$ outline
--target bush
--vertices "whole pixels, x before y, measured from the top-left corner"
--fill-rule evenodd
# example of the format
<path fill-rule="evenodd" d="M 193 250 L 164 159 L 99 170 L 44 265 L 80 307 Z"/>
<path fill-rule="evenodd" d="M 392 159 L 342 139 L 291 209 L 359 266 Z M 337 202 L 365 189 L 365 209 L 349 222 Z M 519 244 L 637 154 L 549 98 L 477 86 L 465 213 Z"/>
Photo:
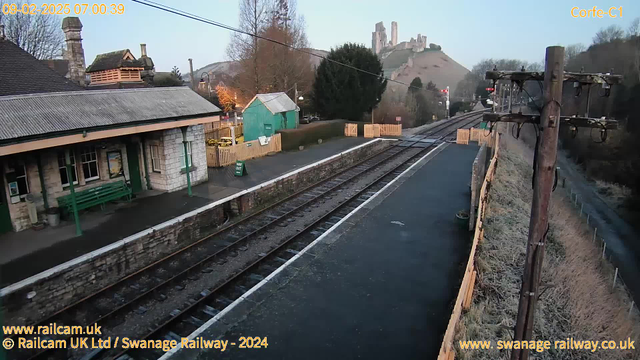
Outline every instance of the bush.
<path fill-rule="evenodd" d="M 299 146 L 304 146 L 310 144 L 317 144 L 319 139 L 325 140 L 330 138 L 344 135 L 345 120 L 331 120 L 329 121 L 321 121 L 302 126 L 296 129 L 289 129 L 279 130 L 276 132 L 281 134 L 282 150 L 285 151 L 298 149 Z"/>

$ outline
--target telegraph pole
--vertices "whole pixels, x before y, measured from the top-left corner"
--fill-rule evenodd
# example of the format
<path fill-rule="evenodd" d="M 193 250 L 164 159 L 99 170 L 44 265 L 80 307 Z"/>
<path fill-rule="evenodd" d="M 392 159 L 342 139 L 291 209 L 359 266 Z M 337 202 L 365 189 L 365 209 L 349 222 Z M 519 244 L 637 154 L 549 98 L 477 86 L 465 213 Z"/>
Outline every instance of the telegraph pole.
<path fill-rule="evenodd" d="M 596 129 L 600 131 L 602 142 L 606 139 L 607 130 L 618 129 L 618 122 L 612 119 L 571 116 L 561 116 L 561 108 L 563 81 L 572 82 L 578 87 L 600 84 L 605 91 L 605 96 L 609 96 L 611 85 L 622 83 L 622 75 L 564 71 L 564 47 L 553 46 L 546 49 L 545 72 L 527 72 L 524 68 L 520 71 L 487 71 L 485 78 L 495 82 L 509 80 L 521 89 L 528 80 L 543 81 L 543 102 L 540 114 L 506 113 L 495 113 L 495 100 L 494 104 L 494 113 L 483 113 L 483 121 L 488 122 L 504 122 L 521 124 L 532 123 L 540 128 L 539 140 L 536 149 L 532 206 L 525 262 L 515 328 L 514 341 L 519 343 L 530 341 L 533 333 L 535 309 L 539 294 L 538 289 L 541 276 L 548 225 L 548 211 L 555 175 L 559 125 L 565 124 L 575 127 Z M 529 349 L 512 349 L 511 360 L 528 360 Z M 503 101 L 502 96 L 494 89 L 494 100 L 498 97 Z"/>
<path fill-rule="evenodd" d="M 541 131 L 539 145 L 536 151 L 536 162 L 532 206 L 524 272 L 518 310 L 515 332 L 514 341 L 527 341 L 531 339 L 534 325 L 534 317 L 536 304 L 539 294 L 538 290 L 542 269 L 548 224 L 548 209 L 554 181 L 560 118 L 564 70 L 564 48 L 559 46 L 553 46 L 546 49 L 546 54 L 543 93 L 543 105 L 540 120 Z M 511 360 L 528 360 L 528 349 L 514 349 L 511 354 Z"/>

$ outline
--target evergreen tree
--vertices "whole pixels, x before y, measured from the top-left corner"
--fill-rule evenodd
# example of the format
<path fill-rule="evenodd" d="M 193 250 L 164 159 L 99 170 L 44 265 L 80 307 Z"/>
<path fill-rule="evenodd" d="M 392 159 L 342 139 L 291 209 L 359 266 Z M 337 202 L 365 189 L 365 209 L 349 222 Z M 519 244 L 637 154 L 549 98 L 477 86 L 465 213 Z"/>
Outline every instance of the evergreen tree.
<path fill-rule="evenodd" d="M 331 53 L 322 61 L 317 70 L 312 97 L 316 110 L 325 118 L 343 118 L 357 121 L 362 120 L 363 114 L 369 111 L 379 103 L 386 88 L 387 82 L 383 76 L 382 65 L 377 56 L 364 46 L 351 43 L 347 43 L 336 49 L 332 49 Z M 356 68 L 366 71 L 366 73 L 332 62 L 331 60 L 350 65 Z"/>

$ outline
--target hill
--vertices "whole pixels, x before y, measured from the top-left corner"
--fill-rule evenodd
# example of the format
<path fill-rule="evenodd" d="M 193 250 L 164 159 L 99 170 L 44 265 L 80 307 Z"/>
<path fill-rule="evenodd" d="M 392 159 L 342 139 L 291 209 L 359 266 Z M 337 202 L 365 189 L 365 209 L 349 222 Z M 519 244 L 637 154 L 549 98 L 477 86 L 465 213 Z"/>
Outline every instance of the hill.
<path fill-rule="evenodd" d="M 420 52 L 416 52 L 411 49 L 394 49 L 381 54 L 384 74 L 393 80 L 397 80 L 405 83 L 409 83 L 416 77 L 420 77 L 423 83 L 426 84 L 431 80 L 440 89 L 450 86 L 450 93 L 453 93 L 458 82 L 470 71 L 455 61 L 442 51 L 428 48 Z M 400 85 L 389 83 L 391 87 Z"/>

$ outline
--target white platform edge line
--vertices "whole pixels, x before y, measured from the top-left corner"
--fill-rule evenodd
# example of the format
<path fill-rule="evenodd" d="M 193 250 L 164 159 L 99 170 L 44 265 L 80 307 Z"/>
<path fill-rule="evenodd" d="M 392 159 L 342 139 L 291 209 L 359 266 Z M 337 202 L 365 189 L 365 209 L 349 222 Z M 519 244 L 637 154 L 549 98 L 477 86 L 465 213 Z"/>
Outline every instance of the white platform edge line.
<path fill-rule="evenodd" d="M 246 292 L 216 315 L 190 334 L 187 338 L 192 341 L 199 335 L 215 323 L 226 314 L 246 299 L 254 292 L 258 290 L 279 273 L 314 246 L 320 241 L 326 237 L 344 222 L 383 192 L 405 174 L 420 163 L 432 153 L 448 143 L 442 143 L 430 151 L 378 191 L 372 196 L 340 220 L 303 249 L 265 278 Z M 167 360 L 177 353 L 181 348 L 181 346 L 176 346 L 161 356 L 158 360 Z"/>
<path fill-rule="evenodd" d="M 211 203 L 136 233 L 125 238 L 63 263 L 20 281 L 0 289 L 0 298 L 8 295 L 22 288 L 32 284 L 42 279 L 47 278 L 69 268 L 98 256 L 106 252 L 112 251 L 140 238 L 154 231 L 160 230 L 164 228 L 180 222 L 188 218 L 226 202 L 248 193 L 252 192 L 276 182 L 294 175 L 300 172 L 316 166 L 363 147 L 379 141 L 397 141 L 397 139 L 377 138 L 367 142 L 346 150 L 342 152 L 290 172 L 250 188 L 241 191 L 224 198 Z"/>

